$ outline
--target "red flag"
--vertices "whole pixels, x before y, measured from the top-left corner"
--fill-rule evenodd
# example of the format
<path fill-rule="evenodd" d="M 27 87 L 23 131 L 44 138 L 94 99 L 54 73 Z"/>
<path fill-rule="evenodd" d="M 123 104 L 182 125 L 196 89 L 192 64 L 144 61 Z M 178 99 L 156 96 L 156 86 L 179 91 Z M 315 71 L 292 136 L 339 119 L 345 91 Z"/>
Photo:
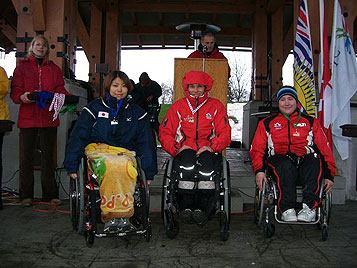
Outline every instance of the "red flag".
<path fill-rule="evenodd" d="M 320 0 L 320 30 L 322 34 L 321 41 L 321 45 L 322 57 L 320 61 L 321 67 L 320 65 L 319 71 L 322 72 L 322 75 L 320 74 L 321 79 L 320 84 L 320 98 L 318 115 L 318 119 L 327 137 L 330 144 L 331 149 L 333 148 L 332 143 L 332 138 L 331 125 L 325 126 L 324 121 L 324 109 L 330 110 L 329 103 L 324 101 L 324 94 L 331 94 L 332 87 L 331 86 L 331 75 L 329 57 L 329 48 L 327 32 L 326 21 L 325 16 L 324 1 Z"/>

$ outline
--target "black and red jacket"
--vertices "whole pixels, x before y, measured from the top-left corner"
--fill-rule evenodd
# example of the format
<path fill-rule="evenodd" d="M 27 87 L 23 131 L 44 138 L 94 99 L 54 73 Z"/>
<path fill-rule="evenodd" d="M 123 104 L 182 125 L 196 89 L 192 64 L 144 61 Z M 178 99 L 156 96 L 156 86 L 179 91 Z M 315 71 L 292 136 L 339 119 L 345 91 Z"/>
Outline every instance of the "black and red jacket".
<path fill-rule="evenodd" d="M 329 143 L 318 121 L 314 118 L 303 113 L 302 113 L 296 129 L 292 124 L 298 122 L 298 110 L 289 117 L 290 121 L 281 113 L 274 114 L 260 121 L 257 128 L 250 150 L 250 154 L 252 162 L 252 166 L 255 173 L 264 172 L 266 168 L 266 159 L 271 156 L 278 154 L 282 154 L 284 155 L 290 152 L 295 154 L 298 156 L 302 156 L 311 153 L 320 153 L 323 157 L 327 165 L 328 169 L 326 169 L 325 178 L 332 179 L 335 175 L 335 171 L 336 167 L 331 148 Z"/>
<path fill-rule="evenodd" d="M 226 148 L 231 142 L 231 129 L 225 107 L 218 99 L 208 97 L 208 93 L 206 90 L 205 95 L 196 99 L 189 95 L 186 90 L 186 97 L 175 102 L 170 108 L 160 126 L 159 137 L 163 149 L 174 157 L 183 145 L 186 145 L 197 151 L 204 146 L 210 146 L 214 152 L 220 152 Z M 195 108 L 202 105 L 193 115 L 188 103 L 190 101 L 191 107 Z"/>

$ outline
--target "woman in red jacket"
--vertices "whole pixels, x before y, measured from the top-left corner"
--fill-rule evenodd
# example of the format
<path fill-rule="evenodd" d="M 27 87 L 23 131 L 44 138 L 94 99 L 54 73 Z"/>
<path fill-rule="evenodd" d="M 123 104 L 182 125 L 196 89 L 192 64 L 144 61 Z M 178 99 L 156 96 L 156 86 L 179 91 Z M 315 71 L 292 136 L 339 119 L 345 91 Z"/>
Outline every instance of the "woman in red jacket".
<path fill-rule="evenodd" d="M 178 194 L 177 198 L 180 212 L 180 217 L 187 222 L 192 222 L 192 220 L 200 224 L 204 223 L 213 209 L 213 200 L 215 189 L 215 171 L 219 168 L 221 156 L 219 153 L 229 145 L 231 141 L 231 129 L 225 107 L 219 100 L 209 97 L 208 91 L 212 88 L 213 81 L 211 77 L 206 73 L 198 71 L 190 71 L 183 77 L 183 83 L 186 97 L 175 102 L 170 108 L 160 126 L 159 137 L 163 149 L 174 157 L 173 169 L 180 175 L 178 186 Z"/>
<path fill-rule="evenodd" d="M 41 150 L 41 180 L 43 199 L 49 201 L 60 204 L 58 189 L 55 179 L 55 174 L 54 157 L 57 138 L 57 128 L 60 124 L 58 116 L 58 109 L 49 109 L 50 105 L 45 103 L 50 95 L 54 96 L 54 102 L 58 101 L 57 104 L 63 104 L 64 94 L 69 94 L 64 87 L 64 81 L 62 72 L 58 66 L 48 59 L 49 53 L 49 41 L 42 35 L 38 35 L 32 41 L 29 48 L 28 57 L 19 63 L 14 73 L 11 85 L 11 98 L 15 104 L 20 104 L 20 108 L 18 118 L 18 126 L 22 140 L 20 179 L 20 197 L 24 206 L 31 206 L 34 195 L 34 186 L 33 157 L 37 138 L 39 135 Z M 30 100 L 28 95 L 33 92 L 39 92 L 40 99 L 36 101 Z"/>
<path fill-rule="evenodd" d="M 335 164 L 330 145 L 318 121 L 314 118 L 303 113 L 297 109 L 298 96 L 294 88 L 288 86 L 284 86 L 277 92 L 277 99 L 279 106 L 279 113 L 270 116 L 259 122 L 251 147 L 250 153 L 253 169 L 256 175 L 256 183 L 260 190 L 262 190 L 262 181 L 267 182 L 265 171 L 267 168 L 272 176 L 277 182 L 277 186 L 280 193 L 278 199 L 278 206 L 283 221 L 298 221 L 311 222 L 315 220 L 317 206 L 320 201 L 319 192 L 322 178 L 324 179 L 325 189 L 327 193 L 331 191 L 335 174 Z M 296 184 L 299 182 L 303 187 L 303 194 L 302 199 L 303 207 L 296 216 Z"/>

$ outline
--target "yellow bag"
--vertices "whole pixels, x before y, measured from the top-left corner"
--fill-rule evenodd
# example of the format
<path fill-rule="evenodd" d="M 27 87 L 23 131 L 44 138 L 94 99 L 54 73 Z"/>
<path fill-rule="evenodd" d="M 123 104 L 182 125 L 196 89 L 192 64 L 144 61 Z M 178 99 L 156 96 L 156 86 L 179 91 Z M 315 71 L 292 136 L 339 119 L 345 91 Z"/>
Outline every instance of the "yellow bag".
<path fill-rule="evenodd" d="M 85 151 L 88 161 L 88 166 L 91 174 L 95 175 L 100 187 L 101 202 L 102 220 L 105 222 L 113 218 L 130 217 L 134 214 L 134 200 L 133 195 L 135 188 L 137 176 L 137 165 L 135 157 L 135 152 L 120 147 L 116 147 L 100 143 L 92 143 L 86 146 Z"/>

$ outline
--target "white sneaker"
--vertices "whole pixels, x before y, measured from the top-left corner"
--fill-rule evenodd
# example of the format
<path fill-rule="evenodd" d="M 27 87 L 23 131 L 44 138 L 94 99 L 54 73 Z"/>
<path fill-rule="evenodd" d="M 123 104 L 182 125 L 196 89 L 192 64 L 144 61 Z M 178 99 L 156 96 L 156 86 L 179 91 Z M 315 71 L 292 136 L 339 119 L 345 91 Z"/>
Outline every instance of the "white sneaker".
<path fill-rule="evenodd" d="M 308 222 L 313 222 L 311 221 L 315 220 L 316 214 L 316 209 L 311 210 L 308 206 L 307 204 L 303 203 L 303 209 L 299 211 L 297 218 L 299 221 Z"/>
<path fill-rule="evenodd" d="M 291 208 L 292 209 L 288 209 L 282 213 L 281 218 L 284 221 L 288 222 L 292 222 L 297 221 L 296 213 L 295 209 Z"/>

